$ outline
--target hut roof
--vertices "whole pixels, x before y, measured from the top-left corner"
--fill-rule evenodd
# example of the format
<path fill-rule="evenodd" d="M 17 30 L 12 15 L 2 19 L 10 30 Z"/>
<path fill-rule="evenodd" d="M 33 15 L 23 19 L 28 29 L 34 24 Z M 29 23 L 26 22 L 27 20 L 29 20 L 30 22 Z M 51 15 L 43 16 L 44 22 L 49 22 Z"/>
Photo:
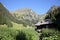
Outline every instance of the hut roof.
<path fill-rule="evenodd" d="M 47 20 L 44 20 L 35 24 L 36 25 L 41 25 L 50 24 L 54 23 L 49 19 L 45 19 Z"/>

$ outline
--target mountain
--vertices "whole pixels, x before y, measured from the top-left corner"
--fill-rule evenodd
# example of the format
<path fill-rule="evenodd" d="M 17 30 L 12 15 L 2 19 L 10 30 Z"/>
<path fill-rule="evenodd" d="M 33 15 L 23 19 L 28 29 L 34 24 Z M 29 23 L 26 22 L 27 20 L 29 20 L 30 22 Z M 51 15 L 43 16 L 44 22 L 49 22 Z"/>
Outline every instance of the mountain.
<path fill-rule="evenodd" d="M 34 26 L 34 24 L 38 22 L 39 20 L 40 22 L 42 18 L 43 19 L 45 14 L 43 15 L 39 15 L 32 10 L 33 9 L 28 8 L 20 9 L 10 12 L 0 3 L 0 24 L 7 24 L 8 26 L 12 26 L 11 20 L 12 21 L 19 24 L 23 24 L 25 26 L 29 25 L 30 26 Z"/>
<path fill-rule="evenodd" d="M 56 17 L 58 15 L 60 15 L 60 6 L 53 6 L 47 11 L 46 15 L 47 14 L 46 18 L 49 18 L 53 20 L 56 20 L 55 16 Z"/>
<path fill-rule="evenodd" d="M 31 9 L 29 8 L 25 8 L 23 9 L 19 9 L 12 12 L 13 16 L 19 20 L 20 20 L 20 23 L 23 23 L 25 25 L 31 25 L 29 26 L 33 25 L 39 21 L 40 21 L 40 15 L 39 15 Z"/>
<path fill-rule="evenodd" d="M 28 8 L 20 10 L 17 10 L 12 13 L 10 13 L 0 2 L 0 24 L 7 24 L 8 26 L 12 25 L 11 21 L 12 21 L 19 24 L 23 24 L 25 26 L 29 25 L 30 26 L 37 22 L 39 18 L 37 17 L 40 15 L 38 15 L 30 9 Z"/>
<path fill-rule="evenodd" d="M 0 25 L 3 24 L 7 24 L 9 27 L 11 23 L 12 26 L 11 20 L 12 21 L 17 23 L 19 21 L 6 9 L 0 2 Z"/>
<path fill-rule="evenodd" d="M 49 18 L 50 19 L 58 26 L 56 28 L 60 30 L 60 6 L 52 6 L 48 11 L 46 14 L 47 14 L 47 15 L 45 19 Z"/>

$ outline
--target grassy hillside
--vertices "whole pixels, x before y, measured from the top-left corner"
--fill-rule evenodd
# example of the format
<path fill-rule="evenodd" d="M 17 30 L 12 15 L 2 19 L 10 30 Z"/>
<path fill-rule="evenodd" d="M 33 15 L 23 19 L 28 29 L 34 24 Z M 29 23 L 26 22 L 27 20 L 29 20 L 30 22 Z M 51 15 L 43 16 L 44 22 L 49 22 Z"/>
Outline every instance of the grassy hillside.
<path fill-rule="evenodd" d="M 8 26 L 12 26 L 11 21 L 18 23 L 19 21 L 7 10 L 0 2 L 0 24 L 7 24 Z"/>
<path fill-rule="evenodd" d="M 0 24 L 8 24 L 9 23 L 10 25 L 10 21 L 8 17 L 9 15 L 7 14 L 10 14 L 8 10 L 7 12 L 7 8 L 6 10 L 5 8 L 0 2 Z"/>

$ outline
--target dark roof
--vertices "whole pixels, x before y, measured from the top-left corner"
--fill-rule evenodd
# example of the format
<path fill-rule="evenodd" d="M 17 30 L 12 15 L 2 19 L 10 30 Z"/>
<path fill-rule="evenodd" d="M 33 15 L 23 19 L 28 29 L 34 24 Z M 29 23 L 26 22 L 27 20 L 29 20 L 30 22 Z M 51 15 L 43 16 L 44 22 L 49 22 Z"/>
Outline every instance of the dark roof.
<path fill-rule="evenodd" d="M 45 19 L 47 20 L 44 20 L 35 24 L 36 25 L 41 25 L 50 24 L 54 23 L 49 19 Z"/>

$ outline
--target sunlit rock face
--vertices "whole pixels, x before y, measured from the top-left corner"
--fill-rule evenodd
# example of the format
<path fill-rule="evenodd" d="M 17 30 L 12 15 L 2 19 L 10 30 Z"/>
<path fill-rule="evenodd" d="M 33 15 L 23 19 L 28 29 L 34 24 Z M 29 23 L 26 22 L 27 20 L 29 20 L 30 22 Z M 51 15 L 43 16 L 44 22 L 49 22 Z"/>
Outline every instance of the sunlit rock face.
<path fill-rule="evenodd" d="M 12 12 L 13 16 L 15 17 L 22 22 L 24 22 L 24 23 L 29 25 L 33 25 L 39 21 L 40 21 L 40 15 L 39 15 L 31 9 L 29 8 L 26 8 L 22 9 L 18 9 Z"/>

